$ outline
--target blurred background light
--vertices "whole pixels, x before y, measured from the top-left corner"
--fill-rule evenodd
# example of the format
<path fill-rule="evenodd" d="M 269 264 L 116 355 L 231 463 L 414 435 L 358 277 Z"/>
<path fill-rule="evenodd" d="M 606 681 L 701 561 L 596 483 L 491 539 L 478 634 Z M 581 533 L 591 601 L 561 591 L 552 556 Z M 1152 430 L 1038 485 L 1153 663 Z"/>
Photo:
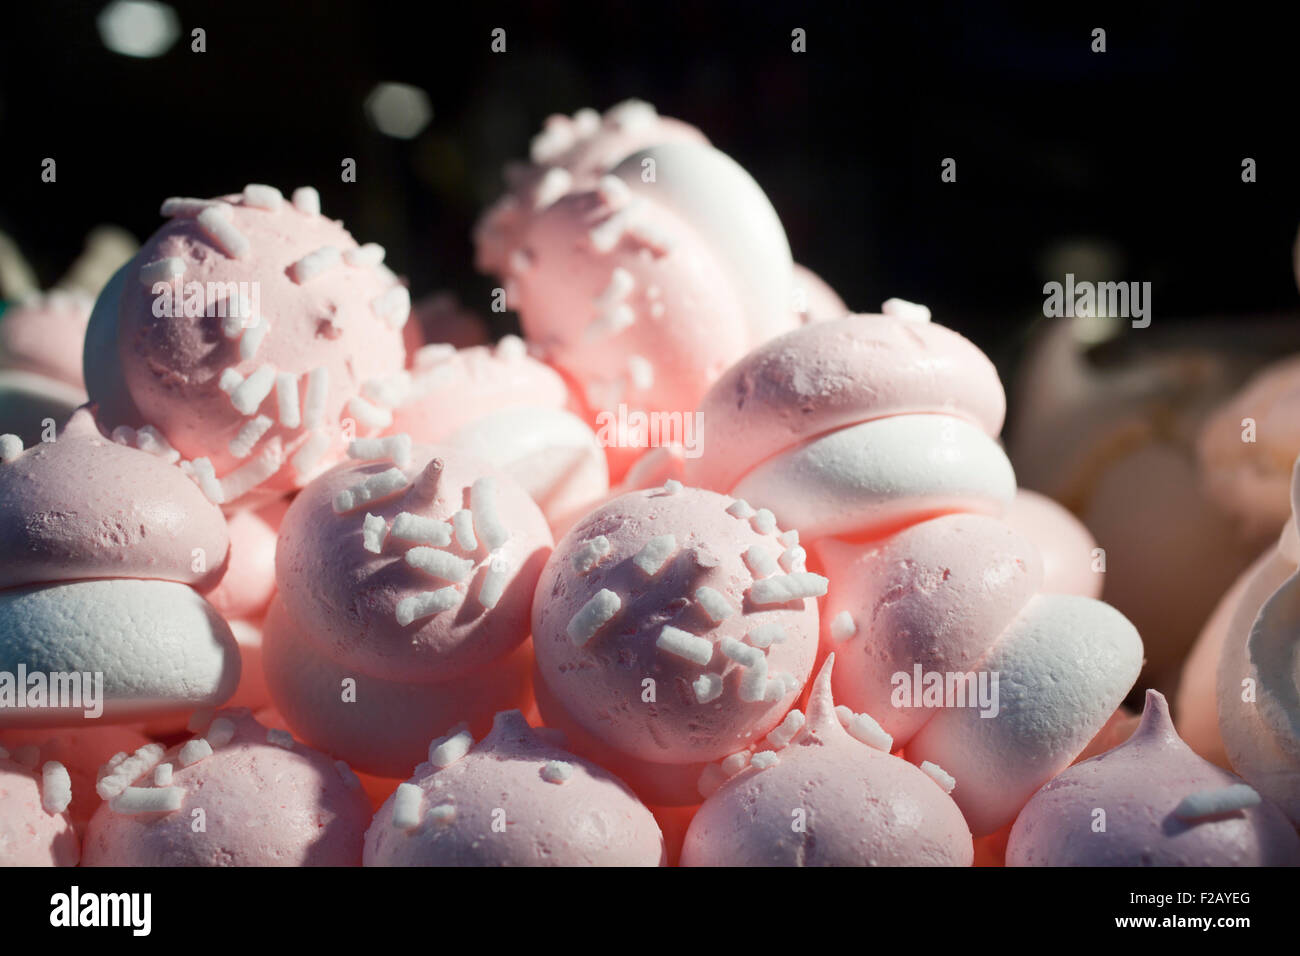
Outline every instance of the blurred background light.
<path fill-rule="evenodd" d="M 431 103 L 426 93 L 418 87 L 397 83 L 380 83 L 375 86 L 368 95 L 365 102 L 365 111 L 371 122 L 383 134 L 401 139 L 413 139 L 429 124 L 433 114 Z"/>
<path fill-rule="evenodd" d="M 151 0 L 114 0 L 101 11 L 97 19 L 98 30 L 105 45 L 109 50 L 122 55 L 140 58 L 160 57 L 175 43 L 180 31 L 178 17 L 171 6 Z"/>

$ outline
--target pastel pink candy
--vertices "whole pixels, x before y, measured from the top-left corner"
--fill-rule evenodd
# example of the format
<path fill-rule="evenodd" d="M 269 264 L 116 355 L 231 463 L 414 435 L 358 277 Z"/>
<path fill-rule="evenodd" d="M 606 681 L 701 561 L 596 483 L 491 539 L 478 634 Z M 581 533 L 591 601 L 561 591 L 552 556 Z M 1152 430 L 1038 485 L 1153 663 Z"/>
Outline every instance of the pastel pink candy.
<path fill-rule="evenodd" d="M 91 820 L 85 836 L 83 864 L 91 866 L 358 866 L 371 805 L 350 770 L 343 772 L 331 757 L 296 742 L 286 748 L 271 741 L 267 730 L 244 709 L 220 711 L 206 727 L 204 741 L 215 739 L 217 718 L 233 724 L 234 736 L 227 742 L 209 743 L 211 753 L 187 765 L 186 743 L 168 749 L 160 762 L 172 764 L 171 782 L 165 786 L 179 791 L 179 808 L 169 812 L 129 812 L 117 797 L 100 806 Z M 158 791 L 152 766 L 129 783 L 129 787 Z M 194 829 L 195 811 L 202 809 L 205 829 Z"/>
<path fill-rule="evenodd" d="M 531 162 L 512 164 L 506 169 L 509 191 L 489 208 L 475 226 L 476 266 L 482 272 L 503 273 L 510 256 L 517 248 L 533 217 L 562 194 L 574 188 L 588 188 L 630 154 L 660 142 L 680 141 L 708 143 L 701 131 L 681 121 L 659 115 L 650 104 L 630 99 L 611 108 L 603 116 L 588 108 L 568 117 L 561 114 L 550 115 L 531 145 Z"/>
<path fill-rule="evenodd" d="M 42 804 L 42 776 L 14 761 L 0 750 L 0 867 L 24 867 L 77 866 L 80 851 L 78 838 L 67 812 L 51 813 Z"/>
<path fill-rule="evenodd" d="M 661 866 L 667 862 L 663 837 L 653 815 L 619 779 L 597 765 L 567 752 L 530 727 L 518 710 L 496 714 L 490 734 L 446 767 L 421 762 L 408 783 L 418 789 L 412 794 L 399 789 L 377 812 L 366 835 L 364 862 L 368 866 Z M 504 812 L 505 829 L 501 831 L 496 819 Z"/>
<path fill-rule="evenodd" d="M 1052 499 L 1031 490 L 1020 488 L 1001 519 L 1031 542 L 1039 553 L 1043 563 L 1043 581 L 1041 589 L 1047 592 L 1073 594 L 1093 598 L 1101 598 L 1104 574 L 1094 569 L 1096 542 L 1085 526 L 1066 509 Z"/>
<path fill-rule="evenodd" d="M 345 449 L 344 419 L 352 419 L 357 435 L 377 434 L 381 418 L 355 404 L 364 381 L 403 368 L 405 356 L 401 327 L 410 306 L 394 299 L 397 281 L 385 267 L 346 261 L 358 244 L 339 223 L 284 202 L 276 211 L 255 207 L 238 194 L 218 199 L 197 218 L 179 214 L 154 234 L 124 271 L 114 310 L 112 282 L 103 295 L 88 337 L 102 344 L 96 351 L 87 350 L 87 381 L 103 415 L 135 413 L 160 430 L 184 458 L 208 458 L 223 483 L 226 504 L 258 491 L 280 492 L 296 488 L 342 457 Z M 179 259 L 184 284 L 203 283 L 207 315 L 153 315 L 167 284 L 145 281 L 168 259 Z M 284 394 L 297 393 L 298 416 L 282 421 L 278 387 L 243 392 L 244 412 L 237 408 L 221 381 L 232 372 L 246 380 L 275 384 L 262 369 L 293 377 Z M 229 314 L 236 291 L 257 302 L 258 311 L 228 338 L 217 310 Z M 231 444 L 258 414 L 271 424 L 241 457 L 246 442 Z M 200 224 L 203 216 L 215 216 L 235 237 L 216 238 Z M 314 432 L 322 446 L 292 463 Z M 319 368 L 328 379 L 317 378 L 319 393 L 308 389 L 308 375 Z M 258 317 L 269 326 L 258 342 L 252 327 Z M 93 367 L 120 363 L 120 371 Z M 257 342 L 251 356 L 240 353 Z M 140 424 L 109 419 L 107 424 Z"/>
<path fill-rule="evenodd" d="M 19 302 L 6 310 L 0 323 L 0 369 L 18 370 L 46 377 L 81 390 L 85 388 L 82 372 L 82 346 L 94 301 L 82 293 L 56 291 Z"/>
<path fill-rule="evenodd" d="M 0 746 L 16 756 L 21 748 L 35 748 L 37 752 L 34 768 L 38 770 L 48 761 L 57 761 L 68 771 L 72 790 L 72 798 L 67 814 L 78 831 L 82 830 L 102 800 L 95 790 L 98 769 L 118 752 L 133 753 L 150 741 L 137 727 L 105 724 L 88 724 L 74 730 L 24 729 L 14 728 L 0 731 Z"/>
<path fill-rule="evenodd" d="M 0 466 L 0 538 L 8 545 L 0 555 L 0 587 L 92 578 L 131 577 L 186 583 L 202 590 L 212 589 L 225 570 L 229 540 L 224 516 L 180 470 L 154 454 L 115 443 L 98 429 L 88 406 L 75 411 L 55 440 L 28 448 L 14 460 Z"/>
<path fill-rule="evenodd" d="M 806 722 L 785 747 L 762 751 L 776 756 L 772 765 L 762 768 L 752 762 L 705 801 L 689 826 L 682 853 L 682 866 L 970 866 L 974 858 L 973 839 L 959 808 L 935 779 L 906 761 L 853 738 L 836 716 L 831 690 L 832 654 L 814 682 Z"/>
<path fill-rule="evenodd" d="M 595 190 L 567 195 L 535 218 L 507 274 L 507 299 L 518 312 L 526 335 L 544 358 L 576 382 L 591 413 L 614 412 L 621 402 L 631 409 L 692 412 L 710 384 L 752 344 L 740 300 L 722 277 L 722 266 L 707 243 L 675 212 L 649 200 L 637 202 L 622 193 Z"/>
<path fill-rule="evenodd" d="M 1246 788 L 1242 779 L 1201 759 L 1176 735 L 1163 695 L 1149 689 L 1142 721 L 1129 739 L 1116 748 L 1066 770 L 1037 792 L 1018 816 L 1007 844 L 1008 866 L 1300 866 L 1300 837 L 1280 809 L 1248 792 L 1240 807 L 1207 814 L 1215 801 L 1205 801 L 1205 808 L 1189 808 L 1183 801 L 1222 795 L 1230 799 Z M 1097 831 L 1098 811 L 1104 811 L 1104 831 Z"/>
<path fill-rule="evenodd" d="M 759 605 L 756 598 L 781 580 L 755 585 L 764 578 L 785 576 L 777 561 L 786 549 L 773 532 L 760 533 L 751 520 L 728 513 L 730 499 L 712 492 L 685 488 L 630 492 L 598 508 L 573 527 L 556 548 L 539 579 L 533 610 L 533 633 L 540 678 L 548 694 L 575 723 L 609 747 L 640 763 L 672 766 L 716 760 L 745 747 L 776 725 L 808 678 L 816 651 L 817 607 L 811 596 Z M 589 602 L 606 600 L 616 595 L 618 607 L 593 631 Z M 751 559 L 771 563 L 751 571 L 745 554 Z M 654 701 L 646 699 L 646 680 L 653 681 Z"/>
<path fill-rule="evenodd" d="M 808 325 L 754 349 L 715 383 L 698 408 L 704 424 L 703 455 L 686 463 L 690 482 L 731 493 L 774 511 L 778 518 L 809 535 L 875 536 L 923 518 L 954 511 L 1001 512 L 1014 493 L 1014 474 L 994 440 L 1002 424 L 1006 401 L 994 367 L 974 345 L 944 327 L 909 317 L 852 315 Z"/>
<path fill-rule="evenodd" d="M 291 505 L 281 527 L 276 558 L 277 586 L 286 610 L 324 654 L 363 674 L 393 682 L 430 683 L 462 678 L 508 653 L 527 638 L 529 610 L 537 578 L 553 544 L 544 517 L 529 496 L 514 481 L 453 448 L 419 445 L 402 472 L 400 489 L 341 513 L 334 510 L 337 496 L 355 493 L 368 479 L 397 467 L 390 461 L 353 462 L 331 469 L 302 491 Z M 444 545 L 387 534 L 380 554 L 365 549 L 365 524 L 367 513 L 390 524 L 401 514 L 450 524 L 457 511 L 473 511 L 474 547 L 464 547 L 457 535 Z M 399 623 L 398 606 L 448 588 L 454 605 Z M 442 578 L 407 561 L 407 554 L 416 559 L 421 554 L 456 565 L 461 579 Z M 499 596 L 490 607 L 484 603 L 485 586 L 494 561 L 503 566 Z M 488 522 L 494 514 L 506 538 L 499 546 L 489 549 Z M 472 487 L 489 488 L 485 505 L 472 505 Z"/>
<path fill-rule="evenodd" d="M 528 705 L 533 657 L 531 644 L 527 641 L 473 672 L 451 680 L 434 683 L 393 681 L 370 676 L 329 656 L 287 612 L 279 597 L 273 600 L 264 624 L 262 662 L 269 694 L 289 727 L 309 744 L 344 759 L 360 771 L 387 777 L 405 777 L 424 757 L 430 737 L 463 720 L 477 733 L 485 732 L 496 710 Z M 344 687 L 355 688 L 345 696 Z"/>

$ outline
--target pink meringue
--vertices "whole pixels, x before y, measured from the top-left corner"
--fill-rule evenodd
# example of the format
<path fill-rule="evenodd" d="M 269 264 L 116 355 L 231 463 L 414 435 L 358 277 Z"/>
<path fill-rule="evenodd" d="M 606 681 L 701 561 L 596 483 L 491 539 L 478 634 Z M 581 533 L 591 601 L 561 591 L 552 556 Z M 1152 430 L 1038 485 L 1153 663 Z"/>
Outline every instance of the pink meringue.
<path fill-rule="evenodd" d="M 1300 838 L 1281 811 L 1237 777 L 1196 756 L 1176 735 L 1163 695 L 1148 690 L 1142 721 L 1132 736 L 1120 746 L 1066 770 L 1036 793 L 1016 819 L 1007 848 L 1008 866 L 1300 866 Z"/>
<path fill-rule="evenodd" d="M 0 325 L 0 370 L 17 370 L 43 376 L 84 392 L 85 384 L 82 373 L 82 346 L 94 301 L 83 292 L 56 292 L 30 297 L 5 310 Z"/>
<path fill-rule="evenodd" d="M 1009 526 L 1030 541 L 1038 551 L 1043 563 L 1042 590 L 1051 593 L 1064 593 L 1093 598 L 1101 598 L 1104 576 L 1099 570 L 1097 544 L 1086 527 L 1065 508 L 1046 496 L 1020 488 L 1002 518 Z"/>
<path fill-rule="evenodd" d="M 299 190 L 290 203 L 271 187 L 249 186 L 244 193 L 215 200 L 171 199 L 162 208 L 171 217 L 102 295 L 88 335 L 87 382 L 109 426 L 151 424 L 185 457 L 216 480 L 204 484 L 216 502 L 231 504 L 254 492 L 275 494 L 305 485 L 310 478 L 341 458 L 350 435 L 374 435 L 389 424 L 389 415 L 361 396 L 362 382 L 403 368 L 405 355 L 401 329 L 410 312 L 409 294 L 382 265 L 383 249 L 373 244 L 360 247 L 340 224 L 321 216 L 315 190 Z M 90 350 L 91 340 L 113 346 Z"/>
<path fill-rule="evenodd" d="M 800 725 L 796 733 L 744 757 L 744 768 L 728 779 L 703 804 L 689 826 L 682 853 L 682 866 L 971 866 L 974 855 L 971 832 L 948 792 L 961 789 L 961 777 L 955 781 L 940 767 L 927 765 L 921 769 L 868 743 L 845 728 L 832 699 L 831 679 L 834 657 L 829 656 L 813 686 L 806 717 L 794 710 L 785 723 Z"/>
<path fill-rule="evenodd" d="M 231 709 L 197 721 L 203 735 L 165 750 L 161 745 L 150 745 L 114 765 L 111 761 L 97 786 L 106 799 L 90 821 L 84 841 L 83 865 L 92 866 L 359 866 L 370 806 L 355 775 L 346 765 L 295 741 L 285 732 L 266 729 L 244 709 Z"/>
<path fill-rule="evenodd" d="M 818 275 L 811 270 L 795 262 L 793 267 L 795 312 L 799 315 L 802 324 L 840 317 L 849 314 L 850 310 L 835 290 Z"/>
<path fill-rule="evenodd" d="M 456 728 L 429 744 L 429 760 L 417 766 L 411 780 L 400 785 L 377 812 L 366 835 L 364 861 L 367 866 L 662 866 L 666 861 L 664 839 L 653 815 L 620 780 L 595 764 L 574 755 L 554 743 L 548 731 L 532 729 L 518 710 L 497 713 L 489 736 L 476 743 L 468 730 Z"/>
<path fill-rule="evenodd" d="M 52 760 L 36 772 L 15 762 L 4 748 L 0 747 L 0 867 L 20 867 L 76 866 L 80 855 L 79 840 L 65 808 L 72 792 L 66 769 Z"/>
<path fill-rule="evenodd" d="M 824 592 L 826 579 L 806 571 L 794 534 L 780 530 L 769 512 L 758 512 L 723 496 L 670 482 L 663 488 L 626 494 L 591 512 L 565 535 L 541 574 L 533 607 L 533 632 L 539 672 L 538 702 L 547 723 L 570 720 L 609 749 L 606 766 L 634 784 L 646 779 L 655 789 L 641 792 L 654 804 L 696 803 L 699 796 L 682 787 L 708 763 L 749 745 L 778 724 L 808 678 L 816 651 L 817 609 L 813 598 Z"/>

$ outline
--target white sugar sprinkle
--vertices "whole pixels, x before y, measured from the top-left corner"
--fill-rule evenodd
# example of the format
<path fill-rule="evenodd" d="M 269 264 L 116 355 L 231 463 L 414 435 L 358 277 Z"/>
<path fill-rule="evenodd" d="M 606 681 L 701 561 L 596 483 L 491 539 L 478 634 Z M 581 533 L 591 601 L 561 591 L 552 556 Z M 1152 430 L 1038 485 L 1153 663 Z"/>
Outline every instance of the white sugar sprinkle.
<path fill-rule="evenodd" d="M 268 397 L 274 387 L 277 371 L 271 364 L 265 362 L 230 392 L 231 401 L 236 410 L 246 416 L 255 414 L 263 401 Z"/>
<path fill-rule="evenodd" d="M 806 570 L 806 550 L 800 546 L 796 545 L 784 550 L 778 560 L 782 569 L 789 573 L 801 572 Z"/>
<path fill-rule="evenodd" d="M 227 501 L 234 501 L 272 477 L 284 464 L 284 453 L 282 440 L 277 436 L 268 440 L 257 455 L 223 477 L 220 481 L 223 499 Z"/>
<path fill-rule="evenodd" d="M 301 285 L 334 268 L 341 263 L 342 257 L 338 248 L 330 245 L 326 245 L 304 256 L 289 267 L 289 275 L 294 282 Z"/>
<path fill-rule="evenodd" d="M 573 775 L 573 766 L 565 761 L 550 760 L 540 769 L 540 776 L 544 781 L 554 784 L 563 784 Z"/>
<path fill-rule="evenodd" d="M 422 807 L 423 793 L 419 786 L 408 782 L 403 782 L 397 787 L 393 797 L 392 812 L 392 827 L 401 830 L 411 830 L 417 827 L 420 821 L 420 812 Z"/>
<path fill-rule="evenodd" d="M 473 570 L 474 564 L 472 560 L 461 558 L 446 551 L 424 546 L 418 546 L 408 550 L 405 555 L 405 560 L 408 565 L 431 576 L 454 583 L 462 582 Z"/>
<path fill-rule="evenodd" d="M 301 424 L 298 381 L 295 375 L 285 372 L 277 372 L 275 384 L 277 400 L 278 419 L 281 425 L 289 429 L 298 429 Z"/>
<path fill-rule="evenodd" d="M 447 522 L 429 518 L 408 512 L 401 512 L 395 517 L 391 531 L 392 535 L 402 540 L 442 547 L 450 544 L 452 539 L 452 528 Z"/>
<path fill-rule="evenodd" d="M 168 441 L 157 428 L 151 425 L 144 425 L 136 432 L 136 446 L 140 449 L 161 458 L 169 463 L 175 463 L 180 459 L 180 454 Z"/>
<path fill-rule="evenodd" d="M 826 593 L 828 581 L 824 576 L 809 572 L 797 572 L 784 575 L 777 575 L 754 582 L 749 591 L 750 599 L 758 606 L 786 603 L 790 601 L 822 596 Z"/>
<path fill-rule="evenodd" d="M 303 426 L 309 429 L 319 428 L 323 423 L 329 384 L 329 371 L 327 367 L 319 366 L 308 372 L 303 412 Z"/>
<path fill-rule="evenodd" d="M 348 249 L 343 252 L 343 260 L 349 267 L 376 267 L 383 263 L 387 252 L 384 247 L 377 243 L 370 242 L 357 247 Z"/>
<path fill-rule="evenodd" d="M 398 604 L 395 611 L 396 619 L 401 626 L 406 626 L 419 619 L 452 609 L 461 602 L 461 593 L 453 587 L 448 586 L 435 591 L 425 592 L 404 598 Z"/>
<path fill-rule="evenodd" d="M 297 188 L 292 194 L 292 203 L 299 212 L 308 215 L 320 215 L 320 197 L 318 192 L 314 187 L 306 186 Z"/>
<path fill-rule="evenodd" d="M 217 200 L 204 199 L 185 197 L 170 197 L 164 200 L 160 208 L 160 215 L 169 218 L 177 217 L 186 218 L 193 218 L 208 208 L 226 209 L 229 216 L 230 204 Z"/>
<path fill-rule="evenodd" d="M 668 495 L 672 495 L 680 493 L 683 489 L 683 485 L 681 481 L 674 479 L 668 479 L 663 486 L 663 492 Z"/>
<path fill-rule="evenodd" d="M 576 612 L 567 625 L 566 632 L 576 646 L 585 646 L 598 631 L 610 621 L 621 610 L 622 602 L 618 595 L 609 589 L 601 589 Z"/>
<path fill-rule="evenodd" d="M 388 532 L 388 524 L 382 516 L 367 513 L 363 521 L 362 535 L 363 539 L 363 548 L 370 553 L 378 554 L 382 553 L 384 545 Z"/>
<path fill-rule="evenodd" d="M 199 737 L 191 740 L 184 744 L 179 751 L 178 760 L 181 767 L 188 767 L 212 755 L 213 749 L 206 739 Z"/>
<path fill-rule="evenodd" d="M 835 707 L 835 713 L 847 732 L 857 740 L 871 747 L 887 752 L 892 751 L 893 739 L 870 715 L 864 713 L 856 714 L 843 704 Z"/>
<path fill-rule="evenodd" d="M 200 229 L 216 246 L 222 252 L 232 259 L 239 259 L 246 255 L 251 247 L 248 240 L 231 221 L 230 206 L 222 204 L 227 211 L 223 211 L 220 206 L 209 206 L 197 214 L 196 221 Z"/>
<path fill-rule="evenodd" d="M 750 765 L 760 770 L 765 770 L 779 763 L 779 756 L 773 751 L 761 751 L 754 754 L 750 761 Z"/>
<path fill-rule="evenodd" d="M 931 318 L 931 311 L 928 307 L 897 298 L 892 298 L 883 302 L 882 311 L 884 315 L 899 319 L 920 322 L 929 322 Z"/>
<path fill-rule="evenodd" d="M 785 641 L 787 636 L 783 627 L 775 622 L 765 622 L 750 630 L 747 636 L 751 645 L 760 648 L 766 648 Z"/>
<path fill-rule="evenodd" d="M 644 391 L 653 387 L 655 379 L 653 364 L 643 356 L 637 355 L 630 355 L 627 361 L 630 377 L 634 388 Z"/>
<path fill-rule="evenodd" d="M 24 449 L 22 439 L 14 434 L 0 435 L 0 462 L 6 464 L 11 463 L 21 455 Z"/>
<path fill-rule="evenodd" d="M 857 625 L 849 611 L 841 611 L 832 620 L 830 626 L 830 635 L 835 642 L 842 642 L 851 638 L 856 634 Z"/>
<path fill-rule="evenodd" d="M 463 551 L 477 551 L 478 544 L 474 531 L 473 513 L 467 509 L 460 509 L 452 515 L 452 524 L 457 544 Z"/>
<path fill-rule="evenodd" d="M 434 768 L 443 769 L 462 759 L 470 750 L 474 742 L 472 735 L 464 724 L 460 724 L 444 737 L 431 741 L 428 752 L 428 761 Z"/>
<path fill-rule="evenodd" d="M 606 287 L 595 300 L 595 304 L 602 310 L 622 302 L 627 299 L 635 288 L 635 279 L 629 271 L 621 267 L 615 267 L 610 274 L 610 280 Z"/>
<path fill-rule="evenodd" d="M 719 623 L 732 615 L 735 610 L 729 601 L 718 591 L 712 587 L 702 586 L 696 590 L 695 597 L 697 601 L 713 623 Z"/>
<path fill-rule="evenodd" d="M 580 544 L 575 550 L 572 556 L 572 566 L 577 574 L 584 575 L 590 572 L 599 562 L 602 558 L 609 554 L 611 546 L 607 536 L 601 535 Z"/>
<path fill-rule="evenodd" d="M 392 413 L 387 409 L 371 403 L 358 395 L 351 398 L 348 403 L 348 411 L 362 426 L 369 428 L 386 428 L 392 424 Z"/>
<path fill-rule="evenodd" d="M 270 329 L 270 324 L 266 319 L 260 318 L 256 323 L 249 326 L 244 333 L 239 343 L 239 353 L 242 361 L 247 361 L 254 358 L 263 340 Z"/>
<path fill-rule="evenodd" d="M 702 666 L 707 666 L 713 656 L 714 646 L 708 639 L 694 635 L 666 624 L 656 640 L 656 646 L 664 652 L 687 660 Z"/>
<path fill-rule="evenodd" d="M 63 813 L 68 807 L 72 798 L 72 791 L 70 775 L 64 765 L 57 761 L 47 761 L 42 768 L 41 796 L 43 809 L 48 813 L 55 814 Z"/>
<path fill-rule="evenodd" d="M 411 302 L 409 290 L 404 286 L 398 285 L 371 300 L 371 308 L 375 315 L 386 322 L 391 329 L 400 329 L 405 325 L 409 318 L 411 310 Z"/>
<path fill-rule="evenodd" d="M 338 492 L 333 499 L 334 512 L 342 514 L 355 509 L 367 503 L 385 498 L 405 488 L 408 483 L 405 475 L 401 469 L 394 467 L 382 472 L 369 475 L 360 482 Z"/>
<path fill-rule="evenodd" d="M 765 742 L 770 746 L 776 749 L 783 749 L 802 728 L 805 722 L 805 716 L 800 710 L 796 709 L 789 712 L 781 724 L 767 735 Z"/>
<path fill-rule="evenodd" d="M 120 425 L 113 428 L 110 434 L 110 438 L 114 443 L 130 447 L 134 447 L 136 443 L 136 431 L 129 426 L 124 425 Z"/>
<path fill-rule="evenodd" d="M 657 536 L 649 540 L 632 559 L 635 566 L 645 575 L 653 577 L 661 571 L 678 548 L 676 537 L 671 534 Z"/>
<path fill-rule="evenodd" d="M 509 575 L 509 563 L 501 558 L 493 558 L 490 562 L 480 587 L 479 596 L 480 603 L 487 609 L 491 609 L 495 607 L 503 594 Z"/>
<path fill-rule="evenodd" d="M 1174 815 L 1183 820 L 1194 820 L 1244 810 L 1258 805 L 1262 802 L 1259 793 L 1246 783 L 1230 785 L 1220 789 L 1200 791 L 1183 798 L 1174 810 Z"/>
<path fill-rule="evenodd" d="M 534 191 L 533 204 L 535 210 L 543 209 L 551 205 L 567 193 L 572 183 L 572 176 L 564 167 L 555 166 L 548 169 L 539 181 Z"/>
<path fill-rule="evenodd" d="M 243 205 L 270 211 L 279 211 L 284 201 L 283 196 L 279 189 L 271 186 L 259 184 L 248 184 L 243 191 Z"/>
<path fill-rule="evenodd" d="M 127 787 L 111 799 L 109 805 L 111 811 L 123 815 L 132 815 L 174 812 L 180 809 L 183 801 L 184 791 L 178 787 Z"/>
<path fill-rule="evenodd" d="M 247 420 L 240 429 L 236 436 L 229 443 L 228 450 L 233 457 L 241 459 L 248 457 L 256 445 L 271 427 L 273 423 L 271 419 L 263 414 Z"/>
<path fill-rule="evenodd" d="M 744 561 L 755 578 L 764 578 L 776 573 L 779 569 L 776 561 L 771 554 L 763 545 L 756 544 L 749 547 L 744 554 Z"/>
<path fill-rule="evenodd" d="M 155 768 L 153 778 L 154 785 L 158 787 L 166 787 L 171 785 L 173 777 L 174 769 L 172 763 L 162 763 Z"/>
<path fill-rule="evenodd" d="M 243 383 L 244 378 L 237 370 L 232 367 L 227 367 L 221 373 L 218 379 L 218 385 L 221 390 L 229 395 L 233 393 L 236 388 Z"/>
<path fill-rule="evenodd" d="M 223 488 L 216 476 L 214 468 L 207 457 L 195 458 L 191 463 L 193 473 L 201 490 L 210 501 L 216 504 L 225 503 L 225 496 Z"/>
<path fill-rule="evenodd" d="M 765 667 L 766 663 L 765 657 L 760 649 L 744 644 L 733 638 L 724 638 L 719 645 L 720 649 L 725 656 L 739 664 L 748 668 Z"/>
<path fill-rule="evenodd" d="M 454 806 L 450 804 L 442 804 L 429 810 L 427 816 L 432 823 L 439 826 L 446 826 L 455 822 L 456 816 L 456 810 Z"/>
<path fill-rule="evenodd" d="M 754 509 L 743 499 L 736 499 L 726 509 L 727 513 L 743 520 L 748 519 L 755 514 Z"/>
<path fill-rule="evenodd" d="M 707 704 L 719 698 L 723 691 L 723 679 L 720 674 L 704 673 L 691 684 L 697 701 L 701 704 Z"/>
<path fill-rule="evenodd" d="M 799 544 L 799 533 L 797 529 L 790 529 L 781 533 L 778 537 L 779 542 L 789 548 L 793 548 Z"/>
<path fill-rule="evenodd" d="M 755 530 L 761 534 L 769 534 L 776 531 L 777 527 L 774 514 L 769 509 L 763 508 L 757 510 L 752 517 L 752 523 Z"/>
<path fill-rule="evenodd" d="M 234 737 L 236 728 L 233 722 L 228 718 L 220 717 L 212 721 L 206 732 L 204 737 L 214 749 L 222 747 L 229 743 Z"/>
<path fill-rule="evenodd" d="M 389 459 L 400 467 L 407 467 L 411 461 L 412 442 L 410 436 L 404 433 L 377 438 L 369 438 L 357 439 L 351 442 L 348 449 L 349 457 L 359 460 L 374 460 Z"/>
<path fill-rule="evenodd" d="M 957 784 L 955 778 L 942 769 L 939 765 L 930 761 L 923 761 L 918 767 L 938 784 L 945 793 L 951 794 Z"/>
<path fill-rule="evenodd" d="M 497 491 L 496 478 L 486 476 L 477 479 L 470 488 L 470 503 L 474 518 L 474 524 L 478 537 L 483 540 L 489 550 L 493 551 L 501 547 L 509 538 L 510 534 L 501 519 L 497 507 Z"/>

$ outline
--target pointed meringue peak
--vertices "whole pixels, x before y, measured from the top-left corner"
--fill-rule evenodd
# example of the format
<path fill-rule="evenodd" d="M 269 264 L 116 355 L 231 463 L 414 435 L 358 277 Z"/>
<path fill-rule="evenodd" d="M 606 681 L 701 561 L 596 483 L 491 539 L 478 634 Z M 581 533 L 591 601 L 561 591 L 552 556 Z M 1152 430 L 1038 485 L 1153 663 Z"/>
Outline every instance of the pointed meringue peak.
<path fill-rule="evenodd" d="M 66 435 L 71 434 L 75 435 L 82 434 L 100 437 L 101 433 L 95 421 L 95 413 L 96 405 L 87 403 L 74 410 L 64 425 L 62 431 Z"/>
<path fill-rule="evenodd" d="M 1172 722 L 1166 697 L 1158 691 L 1149 688 L 1146 693 L 1143 712 L 1139 724 L 1129 739 L 1122 744 L 1116 750 L 1130 746 L 1141 746 L 1145 744 L 1154 744 L 1160 746 L 1179 745 L 1185 747 Z"/>
<path fill-rule="evenodd" d="M 835 654 L 831 653 L 827 657 L 814 680 L 810 694 L 804 726 L 800 732 L 800 736 L 807 734 L 823 734 L 829 731 L 843 733 L 843 729 L 836 713 L 832 690 L 832 676 Z"/>

